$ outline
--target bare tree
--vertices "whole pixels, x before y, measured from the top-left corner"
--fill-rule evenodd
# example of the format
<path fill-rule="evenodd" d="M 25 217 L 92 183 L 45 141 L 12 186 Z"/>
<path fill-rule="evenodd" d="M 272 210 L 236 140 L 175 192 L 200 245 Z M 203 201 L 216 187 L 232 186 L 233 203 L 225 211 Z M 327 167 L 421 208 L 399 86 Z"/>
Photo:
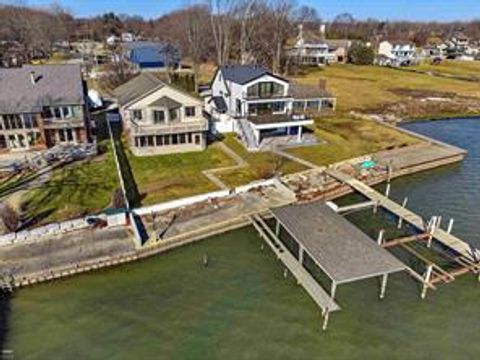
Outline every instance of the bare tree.
<path fill-rule="evenodd" d="M 189 9 L 187 13 L 188 19 L 188 26 L 187 33 L 189 49 L 189 54 L 191 58 L 194 76 L 194 91 L 198 92 L 198 82 L 200 63 L 208 56 L 209 44 L 209 34 L 205 20 L 209 16 L 208 9 L 202 6 L 196 6 Z"/>
<path fill-rule="evenodd" d="M 272 44 L 274 47 L 274 55 L 272 59 L 272 70 L 275 72 L 280 72 L 281 70 L 282 57 L 285 45 L 292 29 L 292 23 L 290 22 L 294 8 L 294 0 L 273 0 L 272 3 L 271 8 L 273 20 Z"/>
<path fill-rule="evenodd" d="M 216 53 L 216 59 L 217 65 L 222 65 L 228 61 L 229 59 L 231 43 L 232 21 L 232 12 L 234 8 L 235 0 L 208 0 L 208 5 L 210 13 L 210 18 Z"/>

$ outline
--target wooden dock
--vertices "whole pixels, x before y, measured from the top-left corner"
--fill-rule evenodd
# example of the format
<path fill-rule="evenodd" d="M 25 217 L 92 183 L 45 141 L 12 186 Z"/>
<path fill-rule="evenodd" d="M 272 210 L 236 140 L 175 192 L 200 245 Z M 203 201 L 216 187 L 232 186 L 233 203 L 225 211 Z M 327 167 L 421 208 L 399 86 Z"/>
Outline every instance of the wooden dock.
<path fill-rule="evenodd" d="M 396 216 L 415 227 L 422 232 L 429 232 L 428 223 L 420 216 L 375 190 L 369 186 L 349 175 L 339 171 L 328 169 L 326 174 L 339 181 L 351 187 L 372 201 L 378 206 L 382 207 Z M 437 226 L 433 228 L 432 236 L 435 240 L 472 262 L 477 262 L 477 249 L 473 249 L 468 243 L 443 230 Z"/>
<path fill-rule="evenodd" d="M 322 309 L 322 314 L 324 317 L 323 329 L 325 330 L 327 325 L 329 313 L 340 310 L 339 306 L 332 298 L 319 284 L 297 259 L 293 256 L 259 215 L 254 215 L 249 217 L 251 222 L 260 235 L 265 241 L 276 255 L 318 306 Z"/>

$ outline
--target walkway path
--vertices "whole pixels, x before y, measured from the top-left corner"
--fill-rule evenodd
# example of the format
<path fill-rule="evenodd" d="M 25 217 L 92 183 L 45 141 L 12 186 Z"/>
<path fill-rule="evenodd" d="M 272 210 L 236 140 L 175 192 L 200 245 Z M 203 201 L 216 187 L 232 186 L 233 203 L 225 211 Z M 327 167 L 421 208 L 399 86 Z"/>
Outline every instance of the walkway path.
<path fill-rule="evenodd" d="M 212 182 L 221 189 L 228 190 L 229 188 L 216 174 L 220 172 L 231 170 L 236 170 L 244 167 L 248 167 L 250 165 L 246 161 L 226 145 L 222 142 L 216 142 L 215 146 L 219 147 L 222 151 L 226 153 L 230 158 L 236 162 L 236 165 L 224 167 L 205 170 L 201 173 L 205 176 Z"/>

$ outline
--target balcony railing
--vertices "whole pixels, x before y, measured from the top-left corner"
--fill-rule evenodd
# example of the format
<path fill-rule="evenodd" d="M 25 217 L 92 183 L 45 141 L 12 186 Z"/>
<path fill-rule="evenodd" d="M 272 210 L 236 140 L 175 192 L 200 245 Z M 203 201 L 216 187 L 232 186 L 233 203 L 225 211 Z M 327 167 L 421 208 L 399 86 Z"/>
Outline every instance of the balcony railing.
<path fill-rule="evenodd" d="M 280 94 L 258 94 L 252 95 L 254 94 L 249 94 L 246 92 L 242 92 L 242 98 L 246 100 L 267 100 L 271 99 L 272 100 L 285 99 L 290 97 L 288 94 L 286 95 L 282 93 Z"/>
<path fill-rule="evenodd" d="M 199 121 L 197 122 L 185 123 L 149 125 L 133 125 L 132 130 L 135 135 L 154 135 L 173 134 L 178 133 L 199 132 L 208 130 L 208 121 Z"/>
<path fill-rule="evenodd" d="M 74 127 L 81 127 L 85 126 L 85 122 L 83 118 L 74 118 L 64 119 L 51 118 L 47 119 L 44 119 L 43 122 L 45 128 L 55 128 Z"/>

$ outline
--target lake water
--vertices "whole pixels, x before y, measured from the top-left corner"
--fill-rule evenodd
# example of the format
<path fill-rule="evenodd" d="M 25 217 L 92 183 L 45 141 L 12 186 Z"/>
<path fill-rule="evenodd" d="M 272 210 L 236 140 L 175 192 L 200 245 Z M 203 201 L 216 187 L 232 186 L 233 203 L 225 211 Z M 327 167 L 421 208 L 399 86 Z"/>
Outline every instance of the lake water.
<path fill-rule="evenodd" d="M 386 299 L 378 301 L 378 281 L 370 280 L 339 287 L 337 299 L 343 311 L 332 314 L 328 332 L 322 334 L 319 310 L 292 278 L 284 279 L 282 266 L 268 251 L 260 252 L 261 241 L 252 229 L 248 228 L 219 236 L 143 262 L 21 290 L 12 297 L 2 299 L 0 320 L 3 349 L 12 349 L 17 359 L 473 359 L 479 357 L 480 309 L 480 285 L 471 274 L 428 293 L 427 300 L 420 300 L 418 284 L 404 274 L 393 275 L 389 281 Z M 407 124 L 408 128 L 468 149 L 469 154 L 463 163 L 395 180 L 392 184 L 392 197 L 399 199 L 409 196 L 409 207 L 425 216 L 442 215 L 446 224 L 448 217 L 455 218 L 454 234 L 480 246 L 480 143 L 480 120 L 456 120 Z M 368 211 L 348 216 L 353 221 L 373 235 L 379 226 L 388 227 L 388 219 Z M 201 261 L 205 253 L 209 254 L 209 266 L 204 268 Z M 389 235 L 394 236 L 394 226 L 389 226 Z"/>

